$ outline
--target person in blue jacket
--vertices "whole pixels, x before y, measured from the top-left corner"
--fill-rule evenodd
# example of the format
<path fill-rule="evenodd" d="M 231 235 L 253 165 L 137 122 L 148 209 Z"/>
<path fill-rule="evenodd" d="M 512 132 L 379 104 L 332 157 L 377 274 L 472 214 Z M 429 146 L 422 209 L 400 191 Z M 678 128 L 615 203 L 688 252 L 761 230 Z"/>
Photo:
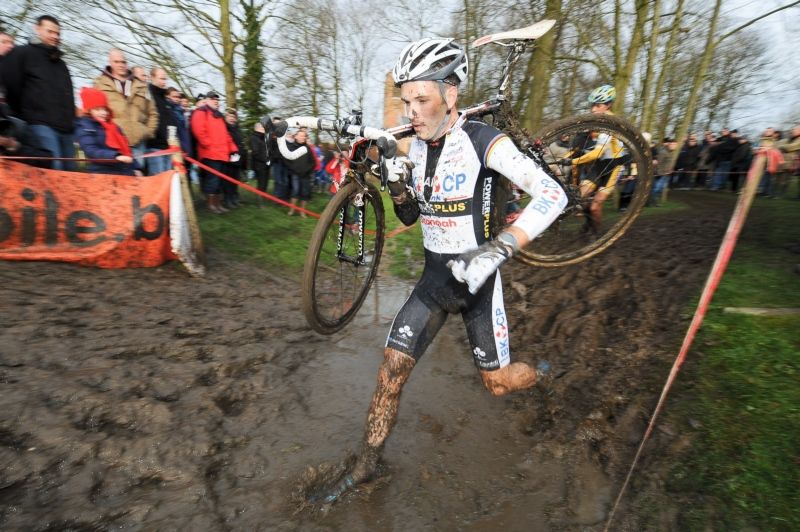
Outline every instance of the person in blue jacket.
<path fill-rule="evenodd" d="M 105 95 L 102 91 L 89 87 L 83 87 L 80 92 L 84 110 L 88 115 L 78 118 L 76 125 L 76 134 L 81 148 L 89 160 L 88 171 L 91 173 L 139 176 L 143 175 L 142 169 L 134 159 L 127 139 L 120 128 L 113 120 L 113 116 Z"/>

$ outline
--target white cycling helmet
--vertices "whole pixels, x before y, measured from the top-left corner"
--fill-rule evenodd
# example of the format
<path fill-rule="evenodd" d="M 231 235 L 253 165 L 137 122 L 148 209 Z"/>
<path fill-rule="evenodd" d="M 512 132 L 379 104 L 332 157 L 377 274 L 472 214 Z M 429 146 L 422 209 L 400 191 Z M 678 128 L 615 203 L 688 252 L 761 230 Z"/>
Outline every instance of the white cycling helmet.
<path fill-rule="evenodd" d="M 588 97 L 588 102 L 591 104 L 611 104 L 615 99 L 616 95 L 616 91 L 614 87 L 610 85 L 602 85 L 593 90 Z"/>
<path fill-rule="evenodd" d="M 407 45 L 402 51 L 392 73 L 396 85 L 411 81 L 445 81 L 454 74 L 460 84 L 466 79 L 468 71 L 468 61 L 466 52 L 452 39 L 436 38 L 427 38 Z"/>

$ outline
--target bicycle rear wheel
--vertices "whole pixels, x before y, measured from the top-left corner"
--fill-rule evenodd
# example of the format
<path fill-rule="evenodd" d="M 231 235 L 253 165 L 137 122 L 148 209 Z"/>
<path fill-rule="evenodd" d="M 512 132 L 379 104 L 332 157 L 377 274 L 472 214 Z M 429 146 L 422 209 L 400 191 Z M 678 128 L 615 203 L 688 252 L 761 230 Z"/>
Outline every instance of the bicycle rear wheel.
<path fill-rule="evenodd" d="M 369 183 L 366 187 L 351 181 L 339 190 L 324 210 L 316 226 L 306 255 L 302 293 L 304 314 L 311 328 L 322 334 L 331 334 L 341 329 L 353 319 L 363 302 L 376 275 L 380 260 L 384 237 L 384 209 L 378 190 Z"/>
<path fill-rule="evenodd" d="M 650 149 L 638 129 L 625 119 L 610 115 L 596 115 L 592 114 L 567 118 L 548 125 L 533 136 L 530 150 L 537 153 L 536 159 L 548 165 L 550 172 L 562 182 L 570 201 L 560 218 L 515 256 L 520 261 L 533 266 L 556 267 L 578 263 L 596 255 L 607 248 L 625 233 L 641 211 L 647 200 L 652 184 L 652 160 Z M 561 158 L 575 158 L 597 146 L 619 155 L 614 158 L 602 158 L 590 163 L 568 168 L 555 164 Z M 511 209 L 524 207 L 531 198 L 522 195 L 511 204 Z"/>

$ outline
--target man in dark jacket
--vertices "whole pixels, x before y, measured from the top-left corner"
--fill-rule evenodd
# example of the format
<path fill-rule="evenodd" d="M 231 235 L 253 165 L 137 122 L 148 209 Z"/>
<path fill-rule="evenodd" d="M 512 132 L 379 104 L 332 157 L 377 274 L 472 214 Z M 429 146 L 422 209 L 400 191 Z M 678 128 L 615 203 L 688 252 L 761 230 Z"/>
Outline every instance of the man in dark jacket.
<path fill-rule="evenodd" d="M 166 91 L 166 98 L 170 106 L 169 108 L 173 115 L 177 126 L 177 134 L 182 151 L 187 154 L 192 155 L 192 147 L 191 136 L 188 128 L 187 115 L 183 109 L 182 98 L 182 94 L 176 87 L 169 87 Z"/>
<path fill-rule="evenodd" d="M 231 157 L 227 165 L 227 170 L 226 174 L 241 182 L 241 175 L 242 171 L 246 171 L 246 150 L 241 132 L 238 126 L 238 118 L 237 111 L 232 108 L 227 108 L 225 116 L 225 120 L 230 137 L 236 146 L 237 156 Z M 231 209 L 241 206 L 238 185 L 224 179 L 222 183 L 223 200 L 223 204 L 226 208 Z"/>
<path fill-rule="evenodd" d="M 730 175 L 731 169 L 731 160 L 735 152 L 739 147 L 737 130 L 730 131 L 726 128 L 723 128 L 717 145 L 712 148 L 711 156 L 715 164 L 715 170 L 711 184 L 711 190 L 724 190 Z"/>
<path fill-rule="evenodd" d="M 73 133 L 74 129 L 75 111 L 72 80 L 66 64 L 62 58 L 63 52 L 59 49 L 61 29 L 58 20 L 51 16 L 45 15 L 39 17 L 34 27 L 36 34 L 27 45 L 15 48 L 4 58 L 0 82 L 5 87 L 7 101 L 14 115 L 28 123 L 29 132 L 36 137 L 41 146 L 51 152 L 54 157 L 73 158 L 75 154 Z M 53 168 L 74 170 L 74 163 L 70 161 L 54 161 Z"/>
<path fill-rule="evenodd" d="M 737 149 L 734 153 L 731 160 L 731 175 L 730 173 L 731 188 L 733 192 L 738 192 L 740 182 L 744 180 L 749 169 L 753 157 L 751 144 L 746 137 L 738 138 L 739 145 Z"/>
<path fill-rule="evenodd" d="M 676 162 L 675 185 L 677 189 L 687 188 L 691 187 L 694 182 L 700 158 L 701 148 L 697 141 L 697 136 L 694 134 L 690 134 L 679 154 L 678 158 Z"/>
<path fill-rule="evenodd" d="M 167 75 L 164 69 L 156 67 L 151 72 L 148 87 L 158 115 L 158 123 L 154 136 L 146 141 L 147 153 L 151 153 L 168 148 L 168 126 L 179 127 L 175 115 L 171 109 L 171 103 L 167 98 Z M 151 157 L 146 160 L 148 175 L 154 175 L 172 169 L 172 155 L 163 156 Z"/>
<path fill-rule="evenodd" d="M 270 175 L 269 156 L 267 145 L 266 131 L 264 125 L 260 122 L 256 122 L 254 129 L 250 137 L 251 161 L 251 168 L 254 172 L 257 182 L 257 189 L 266 193 Z M 258 200 L 258 207 L 263 209 L 263 198 L 259 195 Z"/>

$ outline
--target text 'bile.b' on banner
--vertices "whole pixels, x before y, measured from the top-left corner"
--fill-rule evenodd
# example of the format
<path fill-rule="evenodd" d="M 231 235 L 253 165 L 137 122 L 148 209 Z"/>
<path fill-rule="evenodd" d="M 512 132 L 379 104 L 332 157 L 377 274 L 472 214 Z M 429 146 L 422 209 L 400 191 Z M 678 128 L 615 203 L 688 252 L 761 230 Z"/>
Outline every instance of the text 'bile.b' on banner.
<path fill-rule="evenodd" d="M 175 257 L 170 248 L 169 225 L 169 207 L 171 172 L 143 178 L 127 176 L 82 173 L 40 169 L 9 161 L 0 161 L 0 259 L 64 261 L 107 268 L 147 267 L 159 265 Z"/>

